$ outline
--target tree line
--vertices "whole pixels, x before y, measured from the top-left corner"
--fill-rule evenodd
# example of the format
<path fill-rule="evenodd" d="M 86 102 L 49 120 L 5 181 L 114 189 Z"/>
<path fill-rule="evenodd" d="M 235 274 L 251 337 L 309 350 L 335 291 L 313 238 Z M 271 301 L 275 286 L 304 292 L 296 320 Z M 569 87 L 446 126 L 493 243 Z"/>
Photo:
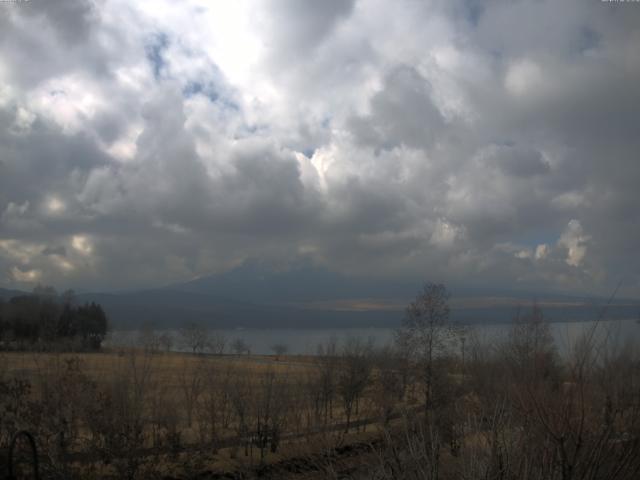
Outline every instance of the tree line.
<path fill-rule="evenodd" d="M 7 301 L 0 300 L 0 348 L 7 350 L 40 349 L 57 348 L 61 347 L 80 350 L 99 350 L 108 330 L 108 319 L 102 307 L 94 302 L 77 304 L 73 291 L 67 291 L 59 295 L 52 287 L 37 286 L 31 294 L 14 296 Z"/>

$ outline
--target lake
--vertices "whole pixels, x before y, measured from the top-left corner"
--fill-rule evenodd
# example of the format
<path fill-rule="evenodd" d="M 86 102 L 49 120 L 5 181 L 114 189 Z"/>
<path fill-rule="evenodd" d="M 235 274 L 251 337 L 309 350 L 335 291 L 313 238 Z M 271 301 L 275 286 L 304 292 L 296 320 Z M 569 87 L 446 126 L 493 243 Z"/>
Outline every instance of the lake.
<path fill-rule="evenodd" d="M 375 346 L 383 346 L 393 342 L 395 330 L 390 328 L 344 328 L 340 329 L 223 329 L 214 331 L 225 336 L 229 352 L 229 346 L 235 339 L 242 339 L 250 348 L 252 354 L 272 354 L 272 346 L 276 344 L 286 345 L 290 354 L 311 355 L 317 353 L 317 345 L 329 342 L 333 337 L 339 345 L 344 343 L 348 338 L 353 337 L 371 341 Z M 635 319 L 629 320 L 613 320 L 596 323 L 592 321 L 578 322 L 563 322 L 549 323 L 560 354 L 565 354 L 571 350 L 576 341 L 589 329 L 595 328 L 595 336 L 599 339 L 607 339 L 610 345 L 619 347 L 631 342 L 635 346 L 640 345 L 640 325 Z M 484 344 L 505 337 L 510 327 L 509 323 L 468 326 L 470 332 Z M 111 332 L 104 346 L 133 346 L 137 344 L 139 335 L 137 331 L 119 331 Z M 180 343 L 179 330 L 166 330 L 174 339 L 174 351 L 187 351 Z"/>

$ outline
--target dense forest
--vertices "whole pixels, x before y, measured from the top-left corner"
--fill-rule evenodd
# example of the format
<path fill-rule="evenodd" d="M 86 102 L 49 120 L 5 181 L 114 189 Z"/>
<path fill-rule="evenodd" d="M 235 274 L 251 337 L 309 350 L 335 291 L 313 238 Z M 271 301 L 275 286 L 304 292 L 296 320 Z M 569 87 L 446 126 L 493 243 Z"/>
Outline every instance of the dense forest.
<path fill-rule="evenodd" d="M 74 293 L 70 290 L 59 295 L 52 287 L 35 287 L 32 294 L 14 296 L 7 301 L 0 300 L 0 348 L 7 350 L 28 350 L 32 349 L 45 350 L 51 349 L 96 350 L 100 348 L 108 329 L 108 319 L 102 307 L 95 303 L 76 304 Z"/>

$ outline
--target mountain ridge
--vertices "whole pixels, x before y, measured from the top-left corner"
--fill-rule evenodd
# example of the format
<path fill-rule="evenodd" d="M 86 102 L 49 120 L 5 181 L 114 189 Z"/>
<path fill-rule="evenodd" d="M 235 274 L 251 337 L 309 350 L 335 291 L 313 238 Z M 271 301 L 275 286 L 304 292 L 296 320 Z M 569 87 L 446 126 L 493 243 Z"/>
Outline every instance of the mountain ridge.
<path fill-rule="evenodd" d="M 297 328 L 394 327 L 399 325 L 405 307 L 420 290 L 420 285 L 406 280 L 402 282 L 385 282 L 371 278 L 350 277 L 307 263 L 301 263 L 286 269 L 275 269 L 261 262 L 247 262 L 229 271 L 163 287 L 116 293 L 96 292 L 76 294 L 77 302 L 96 302 L 104 307 L 115 329 L 134 329 L 148 323 L 160 328 L 174 328 L 189 322 L 196 322 L 215 328 Z M 454 286 L 452 290 L 451 309 L 452 320 L 464 323 L 502 323 L 511 320 L 520 306 L 525 309 L 537 299 L 549 321 L 578 320 L 594 320 L 607 299 L 593 298 L 589 301 L 577 296 Z M 635 318 L 640 310 L 640 301 L 620 298 L 608 307 L 608 318 Z M 12 296 L 27 293 L 16 290 L 0 289 L 0 297 L 6 300 Z"/>

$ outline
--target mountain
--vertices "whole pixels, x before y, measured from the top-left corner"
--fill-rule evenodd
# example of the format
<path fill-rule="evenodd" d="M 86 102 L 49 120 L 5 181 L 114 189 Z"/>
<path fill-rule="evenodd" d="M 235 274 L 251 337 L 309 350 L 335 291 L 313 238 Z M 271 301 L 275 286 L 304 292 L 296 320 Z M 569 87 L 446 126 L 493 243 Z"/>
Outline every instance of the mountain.
<path fill-rule="evenodd" d="M 84 293 L 76 295 L 79 302 L 96 302 L 103 306 L 115 329 L 134 329 L 146 323 L 151 323 L 158 327 L 176 327 L 189 322 L 196 322 L 216 328 L 329 328 L 352 327 L 395 327 L 399 324 L 406 306 L 419 292 L 421 285 L 418 281 L 394 281 L 342 275 L 305 261 L 283 268 L 257 261 L 249 261 L 232 270 L 161 288 L 119 293 Z M 595 297 L 589 300 L 571 295 L 461 286 L 451 286 L 451 320 L 467 323 L 498 323 L 511 321 L 519 307 L 525 310 L 535 299 L 549 321 L 594 320 L 607 300 Z M 607 310 L 605 318 L 637 318 L 640 307 L 638 300 L 617 299 Z M 25 292 L 0 289 L 0 298 L 6 299 Z"/>
<path fill-rule="evenodd" d="M 279 269 L 267 263 L 256 261 L 247 261 L 235 269 L 219 274 L 202 277 L 185 283 L 173 285 L 167 289 L 189 292 L 206 293 L 229 298 L 242 299 L 250 302 L 264 304 L 285 304 L 358 298 L 385 298 L 410 297 L 415 294 L 416 284 L 408 282 L 385 282 L 364 277 L 346 276 L 315 265 L 309 262 L 301 261 L 286 268 Z"/>
<path fill-rule="evenodd" d="M 350 276 L 331 271 L 323 267 L 315 265 L 310 261 L 303 259 L 284 268 L 279 268 L 271 263 L 249 260 L 235 268 L 223 273 L 205 276 L 186 282 L 167 286 L 164 290 L 214 295 L 222 298 L 239 300 L 259 304 L 285 305 L 346 300 L 351 299 L 390 299 L 401 300 L 404 306 L 419 293 L 425 279 L 383 279 L 365 276 Z M 447 285 L 453 299 L 480 298 L 508 298 L 517 303 L 530 303 L 534 300 L 558 303 L 587 303 L 591 300 L 602 305 L 607 299 L 599 298 L 586 299 L 578 296 L 553 292 L 539 292 L 472 285 Z M 634 302 L 618 299 L 615 303 Z"/>
<path fill-rule="evenodd" d="M 13 297 L 28 294 L 25 292 L 17 290 L 0 288 L 0 299 L 7 300 L 8 300 Z"/>

